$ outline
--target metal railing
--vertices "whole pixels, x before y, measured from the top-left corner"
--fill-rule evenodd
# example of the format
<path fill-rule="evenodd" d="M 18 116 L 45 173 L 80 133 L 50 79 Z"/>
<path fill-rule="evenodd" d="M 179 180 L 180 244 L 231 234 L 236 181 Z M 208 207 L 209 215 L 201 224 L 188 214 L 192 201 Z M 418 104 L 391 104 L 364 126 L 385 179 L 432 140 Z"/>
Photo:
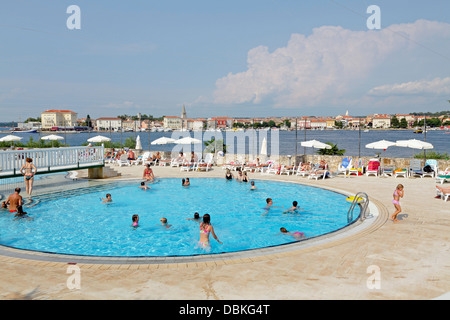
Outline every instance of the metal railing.
<path fill-rule="evenodd" d="M 353 212 L 356 206 L 359 205 L 361 209 L 360 214 L 360 220 L 362 221 L 366 219 L 367 217 L 367 210 L 369 203 L 369 198 L 367 194 L 363 192 L 358 192 L 354 197 L 351 205 L 349 210 L 347 214 L 347 218 L 348 222 L 349 223 L 353 221 Z"/>
<path fill-rule="evenodd" d="M 0 151 L 0 177 L 12 177 L 21 175 L 20 170 L 25 162 L 26 158 L 31 158 L 33 164 L 37 167 L 38 173 L 48 173 L 60 170 L 69 169 L 82 169 L 86 167 L 104 164 L 104 146 L 98 147 L 74 147 L 60 148 L 38 149 L 22 150 L 4 151 Z"/>

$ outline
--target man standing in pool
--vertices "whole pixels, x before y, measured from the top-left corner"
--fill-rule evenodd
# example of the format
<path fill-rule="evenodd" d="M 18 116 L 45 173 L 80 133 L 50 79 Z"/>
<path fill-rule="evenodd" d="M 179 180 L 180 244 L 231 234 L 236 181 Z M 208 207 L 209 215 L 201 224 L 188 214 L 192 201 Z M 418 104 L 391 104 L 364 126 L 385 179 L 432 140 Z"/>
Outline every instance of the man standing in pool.
<path fill-rule="evenodd" d="M 20 196 L 20 192 L 21 190 L 19 187 L 15 189 L 15 193 L 10 195 L 7 200 L 5 204 L 9 205 L 9 212 L 13 213 L 16 212 L 18 207 L 21 206 L 22 206 L 22 196 Z"/>

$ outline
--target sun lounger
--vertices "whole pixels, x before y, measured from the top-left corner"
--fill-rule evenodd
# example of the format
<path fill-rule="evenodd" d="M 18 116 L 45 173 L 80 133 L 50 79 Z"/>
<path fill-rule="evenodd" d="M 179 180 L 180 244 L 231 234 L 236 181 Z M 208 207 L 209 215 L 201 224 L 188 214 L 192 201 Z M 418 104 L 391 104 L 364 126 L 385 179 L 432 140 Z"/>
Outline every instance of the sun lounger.
<path fill-rule="evenodd" d="M 357 164 L 352 165 L 348 172 L 348 176 L 353 175 L 357 175 L 355 176 L 362 175 L 363 173 L 363 163 L 361 159 L 359 159 L 357 163 Z"/>
<path fill-rule="evenodd" d="M 439 197 L 445 201 L 447 201 L 450 197 L 450 193 L 444 193 L 440 190 L 437 187 L 436 189 L 437 197 Z"/>
<path fill-rule="evenodd" d="M 424 165 L 422 177 L 426 177 L 427 176 L 432 177 L 432 178 L 436 176 L 438 171 L 438 165 L 437 160 L 433 159 L 428 159 L 427 161 L 426 159 L 425 167 Z M 428 169 L 431 169 L 431 171 L 428 171 Z"/>
<path fill-rule="evenodd" d="M 120 166 L 131 166 L 131 164 L 130 159 L 129 161 L 126 154 L 123 154 L 116 163 Z"/>
<path fill-rule="evenodd" d="M 409 176 L 411 177 L 418 176 L 422 178 L 423 178 L 423 172 L 424 174 L 421 164 L 421 160 L 417 159 L 412 159 L 410 162 L 409 172 Z"/>
<path fill-rule="evenodd" d="M 298 167 L 295 174 L 298 175 L 305 177 L 306 176 L 311 172 L 311 164 L 309 163 L 303 163 L 298 166 Z"/>
<path fill-rule="evenodd" d="M 337 174 L 338 175 L 342 173 L 345 175 L 348 175 L 349 171 L 352 166 L 352 158 L 346 157 L 347 158 L 343 158 L 341 163 L 338 165 Z"/>
<path fill-rule="evenodd" d="M 407 178 L 408 176 L 408 170 L 406 169 L 398 169 L 394 170 L 394 176 L 395 178 L 400 177 L 402 177 Z"/>
<path fill-rule="evenodd" d="M 392 159 L 384 158 L 380 174 L 384 176 L 394 176 L 395 167 L 393 163 Z"/>
<path fill-rule="evenodd" d="M 380 168 L 380 162 L 377 160 L 379 159 L 371 159 L 368 164 L 366 171 L 366 174 L 367 176 L 372 175 L 378 176 Z"/>

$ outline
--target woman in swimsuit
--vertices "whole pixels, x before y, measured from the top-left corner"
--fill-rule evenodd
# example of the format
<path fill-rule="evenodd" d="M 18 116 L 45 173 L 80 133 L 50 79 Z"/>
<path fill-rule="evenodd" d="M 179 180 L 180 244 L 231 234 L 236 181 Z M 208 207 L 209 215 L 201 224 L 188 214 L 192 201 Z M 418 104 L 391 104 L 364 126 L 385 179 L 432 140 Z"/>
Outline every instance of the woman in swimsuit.
<path fill-rule="evenodd" d="M 391 215 L 391 220 L 394 222 L 398 222 L 397 217 L 397 216 L 401 211 L 400 202 L 399 202 L 401 197 L 402 199 L 404 195 L 404 186 L 401 184 L 399 184 L 394 192 L 393 197 L 394 198 L 393 201 L 392 201 L 396 210 L 392 216 Z"/>
<path fill-rule="evenodd" d="M 287 228 L 281 227 L 280 230 L 282 234 L 289 235 L 293 237 L 294 239 L 299 240 L 303 239 L 305 238 L 305 234 L 302 232 L 297 231 L 295 232 L 290 232 L 285 229 Z"/>
<path fill-rule="evenodd" d="M 26 158 L 26 160 L 25 164 L 21 167 L 20 171 L 22 175 L 24 175 L 25 184 L 26 188 L 27 195 L 31 195 L 33 186 L 34 175 L 37 173 L 37 169 L 35 165 L 32 163 L 32 159 L 30 158 Z"/>
<path fill-rule="evenodd" d="M 145 169 L 144 170 L 143 175 L 143 179 L 145 179 L 147 181 L 153 181 L 154 179 L 154 175 L 152 169 L 150 168 L 150 164 L 147 164 Z"/>
<path fill-rule="evenodd" d="M 209 234 L 212 234 L 215 240 L 221 244 L 223 243 L 218 239 L 218 238 L 215 233 L 213 227 L 210 223 L 210 215 L 206 213 L 203 217 L 203 221 L 200 225 L 200 235 L 199 246 L 204 249 L 209 249 L 211 246 L 209 240 Z"/>
<path fill-rule="evenodd" d="M 226 174 L 225 176 L 226 180 L 232 180 L 233 178 L 233 176 L 230 170 L 231 169 L 227 169 Z"/>

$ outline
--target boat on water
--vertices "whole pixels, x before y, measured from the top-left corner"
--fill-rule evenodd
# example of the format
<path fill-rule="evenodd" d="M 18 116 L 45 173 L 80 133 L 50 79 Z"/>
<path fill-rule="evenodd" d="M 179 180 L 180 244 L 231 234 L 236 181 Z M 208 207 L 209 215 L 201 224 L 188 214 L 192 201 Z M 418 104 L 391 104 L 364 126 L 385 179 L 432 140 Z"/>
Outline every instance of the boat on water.
<path fill-rule="evenodd" d="M 417 129 L 412 133 L 421 134 L 423 133 L 423 130 L 419 128 L 420 129 Z"/>
<path fill-rule="evenodd" d="M 27 129 L 29 130 L 17 128 L 13 128 L 11 131 L 11 133 L 34 133 L 38 132 L 38 129 Z"/>

